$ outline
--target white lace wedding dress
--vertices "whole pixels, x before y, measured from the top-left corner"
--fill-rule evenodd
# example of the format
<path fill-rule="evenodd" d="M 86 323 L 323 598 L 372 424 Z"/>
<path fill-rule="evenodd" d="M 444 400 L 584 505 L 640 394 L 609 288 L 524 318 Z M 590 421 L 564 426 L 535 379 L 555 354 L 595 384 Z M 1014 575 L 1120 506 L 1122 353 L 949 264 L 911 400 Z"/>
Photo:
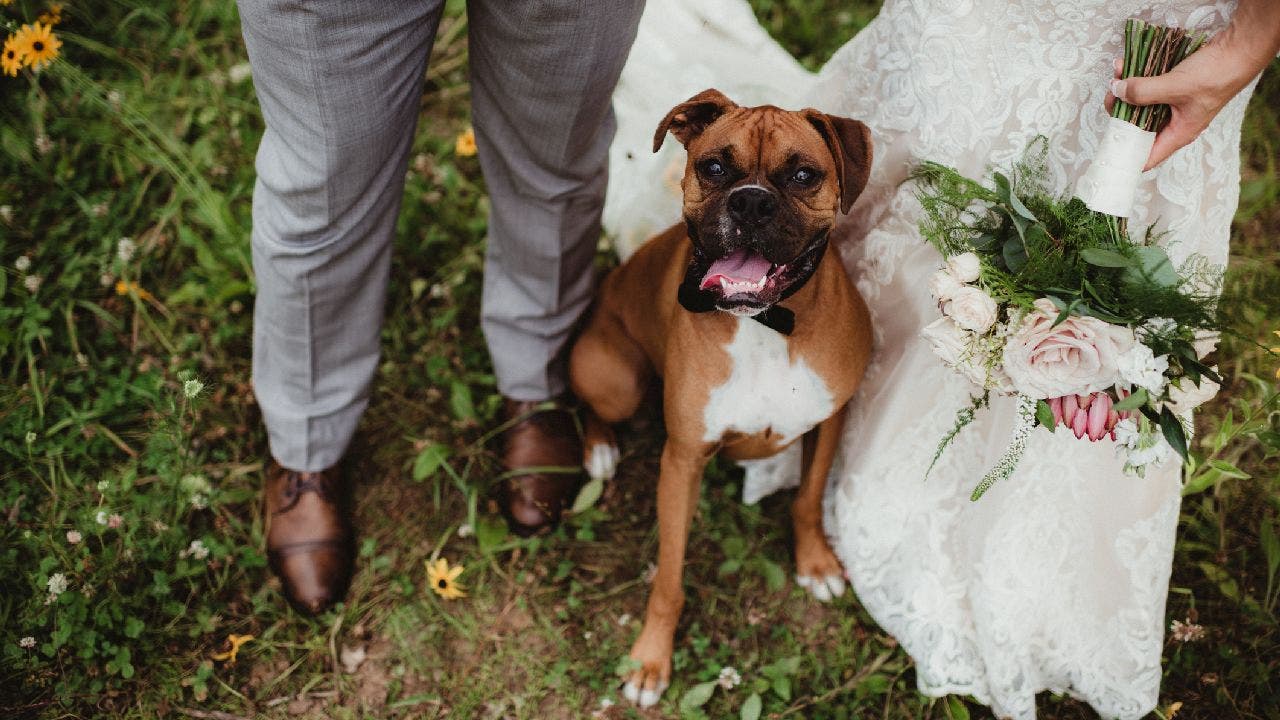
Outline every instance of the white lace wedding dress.
<path fill-rule="evenodd" d="M 1037 431 L 1016 474 L 971 503 L 969 493 L 1008 443 L 1013 400 L 997 401 L 957 438 L 925 482 L 924 469 L 973 387 L 941 364 L 918 334 L 939 313 L 924 284 L 941 260 L 918 233 L 919 207 L 904 177 L 923 158 L 946 163 L 976 179 L 989 165 L 1009 166 L 1038 134 L 1050 139 L 1049 167 L 1056 187 L 1068 190 L 1088 166 L 1105 121 L 1103 101 L 1113 59 L 1120 55 L 1123 20 L 1132 17 L 1211 32 L 1224 28 L 1235 3 L 1135 0 L 988 2 L 977 0 L 887 0 L 879 16 L 835 55 L 797 101 L 789 95 L 774 104 L 812 107 L 864 121 L 872 128 L 876 154 L 871 183 L 839 231 L 841 256 L 872 311 L 876 341 L 874 360 L 851 407 L 846 437 L 829 485 L 827 527 L 862 604 L 914 659 L 919 689 L 928 695 L 967 694 L 990 706 L 999 717 L 1034 718 L 1036 692 L 1051 690 L 1083 699 L 1105 717 L 1139 718 L 1156 706 L 1160 684 L 1165 605 L 1180 499 L 1180 467 L 1171 462 L 1139 478 L 1124 474 L 1112 444 Z M 1167 229 L 1166 246 L 1176 264 L 1194 255 L 1224 266 L 1239 183 L 1239 131 L 1251 87 L 1231 102 L 1197 141 L 1143 178 L 1132 226 Z M 730 86 L 729 77 L 770 77 L 764 65 L 715 67 L 703 61 L 696 72 L 709 85 Z M 623 74 L 676 72 L 640 43 Z M 657 120 L 669 107 L 639 108 L 619 103 L 620 126 L 641 115 Z M 786 474 L 751 478 L 755 496 L 786 483 Z M 694 1 L 650 0 L 653 17 Z M 626 218 L 613 217 L 608 229 L 625 234 Z"/>

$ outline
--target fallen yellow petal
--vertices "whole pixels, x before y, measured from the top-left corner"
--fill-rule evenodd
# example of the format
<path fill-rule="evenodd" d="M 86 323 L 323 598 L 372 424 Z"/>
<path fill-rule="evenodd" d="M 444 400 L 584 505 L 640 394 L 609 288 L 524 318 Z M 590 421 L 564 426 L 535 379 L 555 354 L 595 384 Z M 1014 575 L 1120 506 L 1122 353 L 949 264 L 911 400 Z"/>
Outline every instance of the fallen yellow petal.
<path fill-rule="evenodd" d="M 248 635 L 228 634 L 227 641 L 230 648 L 226 651 L 212 654 L 210 658 L 216 661 L 225 661 L 229 664 L 235 664 L 239 649 L 243 645 L 254 639 L 254 635 Z"/>

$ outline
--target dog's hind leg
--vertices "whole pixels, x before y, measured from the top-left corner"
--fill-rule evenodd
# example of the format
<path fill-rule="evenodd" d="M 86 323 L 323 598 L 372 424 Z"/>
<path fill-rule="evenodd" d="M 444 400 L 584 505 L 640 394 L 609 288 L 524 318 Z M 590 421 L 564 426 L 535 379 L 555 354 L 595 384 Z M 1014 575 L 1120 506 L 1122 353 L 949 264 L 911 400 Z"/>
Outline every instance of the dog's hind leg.
<path fill-rule="evenodd" d="M 594 316 L 573 347 L 570 358 L 570 379 L 573 393 L 587 405 L 584 427 L 584 467 L 592 478 L 611 479 L 616 469 L 620 455 L 611 424 L 630 418 L 641 403 L 652 372 L 649 362 L 641 348 L 623 330 L 618 320 L 600 313 Z"/>

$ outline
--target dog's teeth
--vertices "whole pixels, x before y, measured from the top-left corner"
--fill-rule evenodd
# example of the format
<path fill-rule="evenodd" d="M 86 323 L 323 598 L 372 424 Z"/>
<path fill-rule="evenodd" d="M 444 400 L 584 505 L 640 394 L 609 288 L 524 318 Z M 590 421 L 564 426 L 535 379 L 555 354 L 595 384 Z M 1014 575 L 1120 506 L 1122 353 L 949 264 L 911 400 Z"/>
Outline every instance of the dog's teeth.
<path fill-rule="evenodd" d="M 723 289 L 728 289 L 730 284 L 729 280 L 725 277 L 721 277 L 720 282 Z"/>

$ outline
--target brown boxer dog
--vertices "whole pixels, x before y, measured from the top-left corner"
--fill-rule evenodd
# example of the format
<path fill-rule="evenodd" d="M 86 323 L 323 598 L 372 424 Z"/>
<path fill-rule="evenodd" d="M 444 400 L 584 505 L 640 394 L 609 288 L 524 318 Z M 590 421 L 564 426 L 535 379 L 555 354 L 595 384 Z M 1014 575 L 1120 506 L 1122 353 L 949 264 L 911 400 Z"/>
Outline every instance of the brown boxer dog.
<path fill-rule="evenodd" d="M 611 477 L 619 456 L 610 425 L 632 416 L 654 374 L 662 379 L 667 438 L 661 458 L 657 492 L 659 555 L 643 628 L 630 653 L 636 668 L 626 680 L 625 696 L 644 707 L 655 704 L 670 680 L 674 631 L 683 605 L 682 566 L 705 463 L 718 451 L 735 462 L 770 457 L 801 440 L 803 462 L 799 489 L 792 507 L 798 582 L 821 601 L 844 592 L 843 570 L 828 543 L 822 524 L 823 489 L 842 429 L 844 409 L 863 376 L 872 341 L 867 310 L 836 256 L 824 259 L 828 235 L 839 213 L 847 211 L 866 185 L 872 158 L 869 130 L 863 123 L 811 110 L 787 111 L 771 106 L 742 108 L 712 88 L 675 107 L 660 123 L 653 141 L 656 153 L 669 130 L 686 148 L 688 157 L 682 185 L 684 222 L 652 239 L 603 281 L 594 312 L 570 355 L 571 388 L 588 406 L 584 465 L 593 477 Z"/>

